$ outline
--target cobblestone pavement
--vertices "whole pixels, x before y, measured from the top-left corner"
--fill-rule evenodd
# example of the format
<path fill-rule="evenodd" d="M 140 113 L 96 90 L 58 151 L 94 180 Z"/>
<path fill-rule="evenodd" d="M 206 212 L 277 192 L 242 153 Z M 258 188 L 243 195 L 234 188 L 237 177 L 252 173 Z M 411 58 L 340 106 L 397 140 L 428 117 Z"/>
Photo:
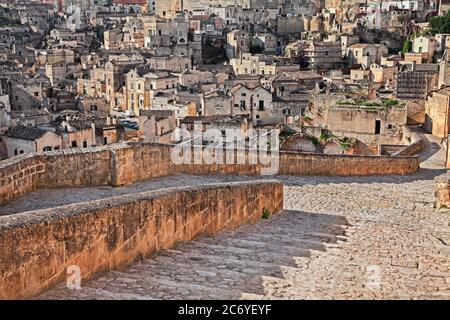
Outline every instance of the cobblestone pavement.
<path fill-rule="evenodd" d="M 235 230 L 224 231 L 213 237 L 202 237 L 190 243 L 181 244 L 174 249 L 161 252 L 156 256 L 119 271 L 108 272 L 84 284 L 81 290 L 69 290 L 62 285 L 42 295 L 39 299 L 217 299 L 239 298 L 244 299 L 450 299 L 450 211 L 433 209 L 434 176 L 441 174 L 442 153 L 432 141 L 427 144 L 421 171 L 409 176 L 335 177 L 299 177 L 275 176 L 285 184 L 284 211 L 254 225 L 245 225 Z M 166 184 L 183 184 L 245 179 L 250 177 L 222 176 L 207 177 L 179 176 L 170 180 L 164 179 L 154 182 L 160 186 Z M 131 187 L 127 190 L 138 190 L 155 187 L 151 182 Z M 89 197 L 101 196 L 96 194 L 92 188 Z M 104 189 L 110 192 L 126 192 L 118 190 Z"/>
<path fill-rule="evenodd" d="M 352 298 L 413 298 L 417 299 L 450 298 L 450 213 L 433 209 L 433 179 L 441 170 L 422 169 L 417 174 L 409 176 L 361 177 L 278 177 L 285 185 L 284 211 L 254 225 L 246 225 L 231 231 L 225 231 L 213 237 L 204 237 L 161 253 L 151 259 L 147 259 L 121 271 L 109 272 L 86 283 L 81 290 L 67 290 L 62 285 L 38 298 L 61 299 L 152 299 L 261 298 L 288 299 L 303 298 L 307 299 L 322 298 L 329 299 Z M 216 180 L 221 177 L 207 177 Z"/>

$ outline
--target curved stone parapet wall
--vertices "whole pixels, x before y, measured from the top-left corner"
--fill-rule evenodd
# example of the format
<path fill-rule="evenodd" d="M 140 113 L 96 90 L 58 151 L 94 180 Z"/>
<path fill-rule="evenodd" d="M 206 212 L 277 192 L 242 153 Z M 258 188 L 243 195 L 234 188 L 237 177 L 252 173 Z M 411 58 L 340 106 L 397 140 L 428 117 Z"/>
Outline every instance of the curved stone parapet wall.
<path fill-rule="evenodd" d="M 213 234 L 223 229 L 235 228 L 244 223 L 254 223 L 261 218 L 266 208 L 270 214 L 274 214 L 283 208 L 283 188 L 280 183 L 266 180 L 262 181 L 217 184 L 205 186 L 172 188 L 117 197 L 0 217 L 0 299 L 14 299 L 31 297 L 66 279 L 68 267 L 73 266 L 80 269 L 83 281 L 100 272 L 123 267 L 139 259 L 150 256 L 160 250 L 171 248 L 179 242 L 189 241 L 199 236 Z"/>
<path fill-rule="evenodd" d="M 127 144 L 118 144 L 105 147 L 68 150 L 19 156 L 0 162 L 0 205 L 29 192 L 42 188 L 85 187 L 89 186 L 110 185 L 114 186 L 127 185 L 157 177 L 179 174 L 218 174 L 222 173 L 239 174 L 261 174 L 262 168 L 261 164 L 226 164 L 176 164 L 170 160 L 174 146 L 170 145 L 154 143 L 131 143 Z M 343 176 L 358 175 L 374 175 L 411 174 L 419 169 L 419 158 L 407 156 L 367 156 L 314 154 L 291 152 L 281 152 L 275 156 L 278 161 L 278 174 L 291 175 L 339 175 Z M 243 150 L 236 150 L 234 156 L 241 152 L 247 160 L 250 152 Z M 202 154 L 205 149 L 195 149 Z"/>

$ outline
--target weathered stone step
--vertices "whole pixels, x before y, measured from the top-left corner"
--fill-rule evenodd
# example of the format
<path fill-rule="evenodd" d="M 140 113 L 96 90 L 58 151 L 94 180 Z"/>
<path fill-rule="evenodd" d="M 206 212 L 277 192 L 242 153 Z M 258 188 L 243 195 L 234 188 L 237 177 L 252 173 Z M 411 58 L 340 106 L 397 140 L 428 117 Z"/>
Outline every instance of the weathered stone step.
<path fill-rule="evenodd" d="M 319 250 L 324 251 L 324 242 L 309 239 L 300 237 L 295 237 L 287 236 L 283 234 L 275 234 L 277 235 L 270 234 L 266 234 L 250 234 L 246 236 L 244 235 L 237 235 L 234 239 L 247 239 L 250 241 L 259 242 L 257 241 L 272 242 L 284 245 L 284 244 L 292 246 L 314 250 Z M 229 235 L 231 236 L 224 238 L 227 239 L 233 239 L 233 235 Z"/>
<path fill-rule="evenodd" d="M 204 253 L 224 256 L 237 258 L 243 260 L 249 260 L 256 261 L 267 262 L 275 264 L 285 264 L 295 266 L 295 262 L 292 256 L 282 252 L 265 252 L 258 250 L 249 249 L 241 248 L 225 245 L 213 245 L 195 241 L 186 245 L 177 247 L 177 249 L 187 252 L 199 252 Z M 303 256 L 309 256 L 309 250 L 304 250 Z"/>
<path fill-rule="evenodd" d="M 145 270 L 155 272 L 155 274 L 162 273 L 174 279 L 178 279 L 178 275 L 183 279 L 189 277 L 193 282 L 197 278 L 202 278 L 203 283 L 208 286 L 216 287 L 217 282 L 223 283 L 227 283 L 241 290 L 246 288 L 255 289 L 262 284 L 259 276 L 270 276 L 279 278 L 283 278 L 283 270 L 287 270 L 288 267 L 291 272 L 296 268 L 281 266 L 275 266 L 277 269 L 271 269 L 261 266 L 256 263 L 250 266 L 243 261 L 239 261 L 239 263 L 228 263 L 222 264 L 206 260 L 193 260 L 184 258 L 180 261 L 176 256 L 172 261 L 154 259 L 145 261 Z M 189 265 L 189 269 L 184 268 Z"/>
<path fill-rule="evenodd" d="M 192 282 L 187 279 L 183 281 L 175 280 L 164 275 L 157 274 L 151 270 L 147 270 L 146 268 L 139 268 L 139 273 L 124 273 L 114 272 L 116 277 L 116 281 L 120 281 L 120 277 L 134 279 L 138 280 L 141 287 L 144 286 L 146 291 L 152 292 L 157 291 L 165 299 L 180 299 L 180 292 L 187 299 L 206 299 L 210 298 L 223 299 L 237 299 L 241 296 L 241 291 L 229 288 L 225 288 L 217 286 L 209 286 Z"/>
<path fill-rule="evenodd" d="M 298 247 L 285 244 L 281 244 L 277 242 L 252 241 L 244 239 L 239 239 L 227 238 L 226 243 L 234 247 L 241 248 L 246 248 L 252 250 L 262 250 L 280 252 L 284 252 L 289 255 L 296 256 L 296 255 L 303 256 L 305 253 L 305 249 Z M 205 237 L 196 241 L 201 243 L 217 245 L 223 243 L 223 239 L 210 238 Z"/>
<path fill-rule="evenodd" d="M 248 232 L 252 234 L 270 234 L 268 235 L 282 234 L 285 236 L 291 237 L 295 239 L 306 239 L 314 241 L 325 242 L 335 242 L 339 239 L 336 237 L 340 234 L 334 234 L 323 232 L 321 232 L 315 228 L 309 229 L 304 226 L 300 226 L 296 229 L 295 225 L 290 224 L 286 224 L 286 226 L 279 227 L 279 223 L 277 223 L 276 226 L 267 225 L 263 227 L 256 225 L 250 230 L 242 230 L 242 232 Z"/>
<path fill-rule="evenodd" d="M 54 291 L 60 294 L 56 296 L 52 295 L 51 291 L 49 296 L 44 295 L 38 298 L 43 299 L 62 299 L 77 300 L 81 299 L 104 300 L 114 300 L 118 299 L 131 300 L 153 300 L 157 299 L 153 296 L 145 294 L 146 295 L 141 295 L 135 292 L 128 292 L 126 293 L 121 290 L 107 290 L 102 288 L 98 288 L 95 282 L 91 282 L 84 286 L 79 289 L 70 289 L 60 286 Z"/>
<path fill-rule="evenodd" d="M 280 267 L 284 267 L 286 266 L 275 263 L 269 263 L 260 261 L 248 260 L 242 260 L 237 258 L 220 255 L 210 254 L 205 254 L 197 252 L 189 252 L 189 254 L 184 255 L 180 255 L 176 260 L 180 263 L 186 263 L 186 265 L 193 263 L 199 263 L 199 264 L 204 262 L 214 264 L 218 267 L 221 266 L 225 266 L 229 268 L 245 268 L 249 269 L 258 270 L 263 274 L 274 274 L 279 275 Z M 162 253 L 162 255 L 157 255 L 156 260 L 162 259 L 164 254 L 169 254 L 172 260 L 173 254 L 167 250 Z M 143 263 L 153 264 L 153 261 L 151 260 L 144 260 Z M 163 263 L 168 263 L 168 260 L 164 260 Z"/>

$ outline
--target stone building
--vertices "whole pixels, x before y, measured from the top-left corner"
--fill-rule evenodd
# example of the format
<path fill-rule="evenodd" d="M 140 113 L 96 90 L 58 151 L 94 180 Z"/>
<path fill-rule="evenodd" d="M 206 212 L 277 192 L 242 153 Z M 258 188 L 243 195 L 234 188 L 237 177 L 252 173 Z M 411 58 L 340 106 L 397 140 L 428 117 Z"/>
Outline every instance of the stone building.
<path fill-rule="evenodd" d="M 438 88 L 441 89 L 445 87 L 450 86 L 450 52 L 448 48 L 447 50 L 445 50 L 443 55 L 439 62 L 439 73 Z"/>
<path fill-rule="evenodd" d="M 397 74 L 397 67 L 391 67 L 380 65 L 374 63 L 370 65 L 370 68 L 371 78 L 374 83 L 380 83 L 384 85 L 385 87 L 389 88 L 393 88 L 395 85 L 396 78 Z"/>
<path fill-rule="evenodd" d="M 342 67 L 344 65 L 344 61 L 342 58 L 341 42 L 339 42 L 311 41 L 298 41 L 287 46 L 285 50 L 285 56 L 292 60 L 299 60 L 299 63 L 304 63 L 313 69 L 333 69 Z"/>
<path fill-rule="evenodd" d="M 450 49 L 450 34 L 439 33 L 441 34 L 435 34 L 436 45 L 436 49 L 435 47 L 436 52 L 441 53 L 443 53 L 446 49 Z"/>
<path fill-rule="evenodd" d="M 406 65 L 399 73 L 397 79 L 397 98 L 404 99 L 425 99 L 430 91 L 437 89 L 439 76 L 439 66 L 436 64 L 416 64 Z"/>
<path fill-rule="evenodd" d="M 74 64 L 75 60 L 75 56 L 73 50 L 63 49 L 58 49 L 47 52 L 45 70 L 45 75 L 49 78 L 52 85 L 55 86 L 65 81 L 69 73 L 68 70 L 69 65 Z"/>
<path fill-rule="evenodd" d="M 176 118 L 174 114 L 173 110 L 141 110 L 139 118 L 139 139 L 145 142 L 172 143 L 172 135 L 175 129 L 176 125 Z"/>
<path fill-rule="evenodd" d="M 292 123 L 299 120 L 301 116 L 305 116 L 305 111 L 309 105 L 312 101 L 312 97 L 309 93 L 302 91 L 290 91 L 292 92 L 287 92 L 281 96 L 277 96 L 274 98 L 272 103 L 273 107 L 273 117 L 281 123 Z"/>
<path fill-rule="evenodd" d="M 306 132 L 318 138 L 324 130 L 326 130 L 336 136 L 343 136 L 358 140 L 362 145 L 376 153 L 380 152 L 382 144 L 391 144 L 395 145 L 402 144 L 403 130 L 407 122 L 407 107 L 403 102 L 394 99 L 368 100 L 364 98 L 348 98 L 352 95 L 346 95 L 338 91 L 332 91 L 326 90 L 325 93 L 318 92 L 312 93 L 312 100 L 305 112 L 304 124 Z"/>
<path fill-rule="evenodd" d="M 305 18 L 301 16 L 289 16 L 291 17 L 283 16 L 279 16 L 277 19 L 277 32 L 279 35 L 300 34 L 300 33 L 305 31 Z"/>
<path fill-rule="evenodd" d="M 176 72 L 192 69 L 192 62 L 190 57 L 184 56 L 155 56 L 147 59 L 147 63 L 150 68 L 157 70 L 164 70 Z"/>
<path fill-rule="evenodd" d="M 230 93 L 232 97 L 232 115 L 248 115 L 252 120 L 254 125 L 260 125 L 272 122 L 272 94 L 266 89 L 260 86 L 254 88 L 250 88 L 244 85 L 239 84 L 230 89 Z"/>
<path fill-rule="evenodd" d="M 354 138 L 366 144 L 373 149 L 381 150 L 380 147 L 384 144 L 401 144 L 403 133 L 403 129 L 407 121 L 407 110 L 405 105 L 397 101 L 398 104 L 391 106 L 384 105 L 384 102 L 374 101 L 369 101 L 364 103 L 343 100 L 345 101 L 339 101 L 329 109 L 329 113 L 327 129 L 339 136 L 344 136 Z"/>
<path fill-rule="evenodd" d="M 234 142 L 231 140 L 226 140 L 232 138 L 234 137 L 227 137 L 226 134 L 227 130 L 233 130 L 234 133 L 238 132 L 240 137 L 241 138 L 246 139 L 248 136 L 248 132 L 252 127 L 252 121 L 249 120 L 247 116 L 241 115 L 230 116 L 228 115 L 217 115 L 208 117 L 202 116 L 192 117 L 188 117 L 184 118 L 181 122 L 181 127 L 191 132 L 195 130 L 201 130 L 203 133 L 207 130 L 212 129 L 217 132 L 221 132 L 223 138 L 223 142 L 229 141 Z M 214 138 L 206 135 L 203 137 L 203 141 L 207 143 L 217 143 Z M 200 143 L 197 140 L 196 143 Z"/>
<path fill-rule="evenodd" d="M 154 6 L 156 15 L 162 17 L 174 17 L 177 11 L 182 11 L 183 4 L 183 0 L 165 0 L 163 1 L 155 1 L 155 5 Z"/>
<path fill-rule="evenodd" d="M 269 33 L 258 33 L 253 37 L 252 42 L 252 46 L 258 48 L 262 49 L 260 50 L 265 54 L 275 54 L 277 50 L 277 37 L 275 34 Z"/>
<path fill-rule="evenodd" d="M 131 70 L 126 74 L 124 90 L 125 100 L 125 110 L 132 111 L 135 115 L 139 115 L 139 110 L 146 109 L 150 107 L 155 94 L 160 91 L 166 91 L 175 92 L 179 79 L 177 76 L 173 75 L 166 71 L 153 71 L 143 74 L 139 73 L 135 70 Z"/>
<path fill-rule="evenodd" d="M 376 44 L 358 43 L 349 46 L 346 53 L 347 59 L 350 65 L 358 64 L 366 68 L 370 67 L 373 63 L 380 64 L 381 62 L 381 57 L 388 53 L 388 49 L 382 44 Z"/>
<path fill-rule="evenodd" d="M 180 76 L 179 77 L 179 81 L 180 85 L 188 87 L 190 86 L 194 86 L 200 84 L 217 83 L 217 79 L 215 74 L 214 73 L 210 71 L 192 70 L 186 70 L 176 75 Z"/>
<path fill-rule="evenodd" d="M 6 146 L 7 152 L 7 156 L 10 157 L 22 154 L 45 151 L 58 150 L 62 148 L 62 141 L 61 136 L 53 132 L 30 126 L 17 126 L 7 131 L 1 138 Z"/>
<path fill-rule="evenodd" d="M 260 55 L 253 55 L 249 53 L 244 53 L 239 56 L 235 58 L 230 59 L 230 64 L 233 68 L 235 75 L 244 75 L 248 74 L 255 75 L 272 75 L 276 74 L 276 65 L 273 60 L 270 56 Z"/>
<path fill-rule="evenodd" d="M 418 53 L 422 54 L 422 59 L 431 62 L 437 45 L 436 40 L 432 37 L 421 36 L 414 38 L 412 42 L 412 50 L 414 53 Z"/>
<path fill-rule="evenodd" d="M 94 96 L 81 96 L 77 102 L 80 110 L 85 111 L 100 113 L 107 115 L 111 113 L 109 101 L 104 97 Z"/>
<path fill-rule="evenodd" d="M 236 58 L 240 57 L 241 54 L 250 52 L 251 40 L 251 36 L 248 32 L 240 30 L 234 30 L 227 33 L 227 37 L 226 54 L 229 59 Z"/>
<path fill-rule="evenodd" d="M 425 121 L 423 127 L 434 135 L 441 138 L 445 138 L 449 135 L 450 121 L 450 88 L 445 88 L 438 91 L 433 92 L 429 95 L 427 100 L 425 104 Z"/>
<path fill-rule="evenodd" d="M 224 115 L 232 115 L 232 98 L 224 92 L 219 90 L 214 90 L 216 91 L 205 93 L 203 96 L 201 104 L 201 114 L 205 116 Z"/>
<path fill-rule="evenodd" d="M 294 72 L 284 72 L 278 75 L 273 79 L 271 83 L 272 91 L 275 95 L 281 96 L 286 93 L 293 92 L 300 90 L 310 90 L 314 89 L 319 82 L 324 78 L 313 71 L 296 71 Z"/>

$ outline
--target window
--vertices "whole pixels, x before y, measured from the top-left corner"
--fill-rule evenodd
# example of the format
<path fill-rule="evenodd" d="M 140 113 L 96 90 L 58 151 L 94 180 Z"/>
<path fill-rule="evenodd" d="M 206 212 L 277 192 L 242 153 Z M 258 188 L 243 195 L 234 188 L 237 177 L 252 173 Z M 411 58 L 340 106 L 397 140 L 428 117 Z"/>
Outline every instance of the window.
<path fill-rule="evenodd" d="M 380 134 L 381 130 L 381 120 L 377 120 L 379 119 L 375 120 L 375 134 Z"/>
<path fill-rule="evenodd" d="M 77 146 L 77 141 L 75 140 L 74 139 L 71 143 L 71 147 L 76 148 Z"/>
<path fill-rule="evenodd" d="M 246 101 L 245 100 L 241 100 L 240 103 L 240 108 L 244 110 L 246 109 Z"/>
<path fill-rule="evenodd" d="M 259 104 L 258 107 L 259 111 L 263 111 L 264 109 L 264 100 L 259 100 Z"/>
<path fill-rule="evenodd" d="M 14 151 L 14 155 L 17 156 L 18 155 L 18 151 L 16 148 Z"/>
<path fill-rule="evenodd" d="M 47 146 L 43 148 L 43 151 L 51 151 L 52 149 L 52 147 L 51 146 Z"/>
<path fill-rule="evenodd" d="M 83 142 L 83 148 L 87 148 L 87 142 L 85 139 Z"/>
<path fill-rule="evenodd" d="M 37 97 L 39 96 L 39 92 L 34 92 L 34 96 Z"/>

